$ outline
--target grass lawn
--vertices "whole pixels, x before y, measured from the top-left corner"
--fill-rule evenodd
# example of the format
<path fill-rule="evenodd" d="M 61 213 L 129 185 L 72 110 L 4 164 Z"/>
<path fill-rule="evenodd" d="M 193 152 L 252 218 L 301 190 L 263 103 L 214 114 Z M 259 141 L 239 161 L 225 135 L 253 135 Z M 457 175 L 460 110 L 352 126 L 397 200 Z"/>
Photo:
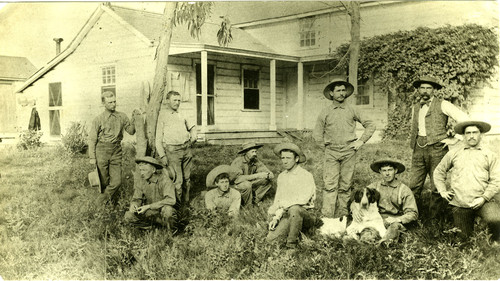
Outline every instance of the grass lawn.
<path fill-rule="evenodd" d="M 267 232 L 267 210 L 273 200 L 271 195 L 258 207 L 248 207 L 242 210 L 240 218 L 233 222 L 225 215 L 215 216 L 204 209 L 202 194 L 205 189 L 205 176 L 215 165 L 231 163 L 239 147 L 199 145 L 194 149 L 194 168 L 192 176 L 194 198 L 190 209 L 182 212 L 181 219 L 185 229 L 173 237 L 161 229 L 142 231 L 130 228 L 123 221 L 123 216 L 128 207 L 133 188 L 134 148 L 129 144 L 124 144 L 124 161 L 123 186 L 116 206 L 99 209 L 93 204 L 98 195 L 97 191 L 89 188 L 86 178 L 91 167 L 85 155 L 70 156 L 60 147 L 46 147 L 33 151 L 19 151 L 3 147 L 0 152 L 0 277 L 4 279 L 496 279 L 500 278 L 500 249 L 491 249 L 488 245 L 488 235 L 483 224 L 479 222 L 470 244 L 453 244 L 455 234 L 449 231 L 451 224 L 442 226 L 430 225 L 421 221 L 401 239 L 399 244 L 384 248 L 313 234 L 303 235 L 299 251 L 291 251 L 263 242 Z M 410 167 L 411 153 L 404 142 L 386 142 L 378 144 L 367 144 L 358 152 L 354 186 L 366 185 L 378 177 L 371 171 L 368 165 L 375 159 L 391 155 Z M 308 157 L 305 168 L 313 173 L 318 189 L 317 207 L 321 207 L 322 167 L 322 150 L 307 141 L 297 142 Z M 281 170 L 278 159 L 272 151 L 272 146 L 264 146 L 258 155 L 276 174 Z M 404 172 L 400 178 L 407 183 L 409 172 Z"/>

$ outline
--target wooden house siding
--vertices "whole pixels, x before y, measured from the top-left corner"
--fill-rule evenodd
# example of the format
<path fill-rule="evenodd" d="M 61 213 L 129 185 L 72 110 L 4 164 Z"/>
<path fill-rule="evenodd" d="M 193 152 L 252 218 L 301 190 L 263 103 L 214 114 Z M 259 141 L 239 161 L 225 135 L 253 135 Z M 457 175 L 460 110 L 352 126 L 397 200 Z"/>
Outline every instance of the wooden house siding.
<path fill-rule="evenodd" d="M 1 108 L 0 113 L 0 134 L 10 134 L 16 132 L 16 98 L 14 92 L 15 86 L 14 82 L 10 81 L 4 81 L 0 80 L 0 104 Z M 29 123 L 26 123 L 24 128 L 27 129 Z"/>

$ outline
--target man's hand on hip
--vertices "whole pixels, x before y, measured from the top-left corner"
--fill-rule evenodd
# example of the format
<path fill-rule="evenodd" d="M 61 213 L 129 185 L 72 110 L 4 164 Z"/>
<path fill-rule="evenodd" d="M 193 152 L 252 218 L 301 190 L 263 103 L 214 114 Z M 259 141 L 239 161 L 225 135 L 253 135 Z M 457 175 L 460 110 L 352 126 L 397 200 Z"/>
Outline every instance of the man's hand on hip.
<path fill-rule="evenodd" d="M 168 158 L 167 158 L 165 154 L 164 156 L 162 156 L 160 160 L 163 165 L 168 166 L 169 164 Z"/>
<path fill-rule="evenodd" d="M 474 199 L 471 204 L 471 208 L 474 209 L 480 209 L 478 208 L 482 207 L 486 200 L 482 197 L 478 197 Z"/>
<path fill-rule="evenodd" d="M 447 200 L 448 202 L 452 200 L 454 195 L 453 191 L 442 191 L 444 192 L 440 192 L 441 197 Z"/>
<path fill-rule="evenodd" d="M 355 151 L 359 150 L 359 149 L 364 143 L 364 142 L 360 140 L 357 140 L 353 142 L 349 145 L 349 147 L 354 149 Z"/>

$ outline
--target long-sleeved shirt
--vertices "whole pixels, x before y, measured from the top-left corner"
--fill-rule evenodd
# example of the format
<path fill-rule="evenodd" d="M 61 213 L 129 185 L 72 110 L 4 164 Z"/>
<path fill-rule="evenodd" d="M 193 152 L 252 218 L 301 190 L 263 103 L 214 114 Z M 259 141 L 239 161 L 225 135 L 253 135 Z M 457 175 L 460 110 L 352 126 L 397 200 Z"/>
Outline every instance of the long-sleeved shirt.
<path fill-rule="evenodd" d="M 240 193 L 236 190 L 230 187 L 227 192 L 223 192 L 217 188 L 215 188 L 207 192 L 205 196 L 205 200 L 206 208 L 210 210 L 219 209 L 223 209 L 221 210 L 227 211 L 230 216 L 238 216 L 241 204 L 241 197 Z"/>
<path fill-rule="evenodd" d="M 270 171 L 264 163 L 263 163 L 258 159 L 250 165 L 249 161 L 244 157 L 246 156 L 242 155 L 236 158 L 232 161 L 231 166 L 242 172 L 240 173 L 238 177 L 242 175 L 250 175 L 263 172 L 270 172 Z M 236 183 L 238 180 L 238 178 L 236 178 Z"/>
<path fill-rule="evenodd" d="M 118 144 L 122 141 L 123 137 L 123 132 L 124 130 L 131 135 L 135 134 L 135 124 L 129 120 L 125 113 L 120 112 L 116 111 L 112 112 L 106 110 L 99 115 L 93 120 L 88 139 L 89 141 L 89 155 L 90 159 L 96 159 L 95 151 L 95 147 L 98 142 L 103 143 Z"/>
<path fill-rule="evenodd" d="M 365 129 L 363 135 L 358 139 L 366 143 L 371 137 L 376 129 L 373 121 L 356 108 L 344 103 L 339 103 L 334 101 L 332 104 L 322 110 L 318 116 L 316 124 L 313 133 L 313 138 L 318 142 L 324 142 L 325 145 L 345 145 L 352 141 L 356 140 L 356 122 L 360 122 Z"/>
<path fill-rule="evenodd" d="M 176 200 L 175 193 L 175 187 L 172 181 L 168 175 L 165 169 L 161 174 L 153 174 L 149 180 L 145 180 L 138 174 L 135 175 L 134 180 L 134 193 L 132 198 L 131 205 L 138 207 L 142 205 L 147 205 L 151 204 L 151 210 L 159 209 L 166 205 L 170 205 L 171 206 L 175 205 Z"/>
<path fill-rule="evenodd" d="M 195 125 L 192 123 L 179 112 L 167 107 L 166 109 L 161 111 L 158 118 L 156 133 L 156 148 L 161 158 L 165 153 L 163 145 L 181 145 L 189 141 L 191 137 L 190 131 L 195 129 Z"/>
<path fill-rule="evenodd" d="M 458 122 L 469 120 L 469 118 L 467 114 L 459 109 L 451 103 L 445 100 L 441 101 L 441 110 L 444 114 Z M 428 104 L 424 104 L 419 111 L 418 122 L 418 136 L 427 136 L 425 118 L 428 112 L 429 108 Z M 432 101 L 434 98 L 429 99 Z"/>
<path fill-rule="evenodd" d="M 418 216 L 418 208 L 413 193 L 410 188 L 395 178 L 391 183 L 386 183 L 383 181 L 378 181 L 371 184 L 367 187 L 376 190 L 380 193 L 380 199 L 378 203 L 379 212 L 384 218 L 384 214 L 389 216 L 396 217 L 404 224 L 417 220 Z"/>
<path fill-rule="evenodd" d="M 304 169 L 299 165 L 298 165 L 290 171 L 286 170 L 279 174 L 277 181 L 277 189 L 273 204 L 268 210 L 268 214 L 276 217 L 281 218 L 284 210 L 294 205 L 299 205 L 307 209 L 314 208 L 314 201 L 316 197 L 316 187 L 313 176 L 311 173 Z"/>
<path fill-rule="evenodd" d="M 446 180 L 447 172 L 452 168 L 451 179 L 451 188 L 454 193 L 453 198 L 449 204 L 459 207 L 470 208 L 473 200 L 479 197 L 483 197 L 487 202 L 500 191 L 500 168 L 498 164 L 497 155 L 488 149 L 479 144 L 475 147 L 468 147 L 465 143 L 448 152 L 443 158 L 434 171 L 434 182 L 437 189 L 440 192 L 446 191 Z"/>

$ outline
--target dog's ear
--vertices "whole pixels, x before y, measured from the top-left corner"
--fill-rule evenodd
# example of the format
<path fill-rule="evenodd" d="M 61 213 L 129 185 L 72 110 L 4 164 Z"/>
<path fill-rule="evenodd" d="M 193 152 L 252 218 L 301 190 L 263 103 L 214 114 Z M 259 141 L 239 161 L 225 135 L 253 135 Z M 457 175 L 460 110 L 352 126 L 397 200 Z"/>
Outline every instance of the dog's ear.
<path fill-rule="evenodd" d="M 378 203 L 380 199 L 380 194 L 377 190 L 369 188 L 368 189 L 371 194 L 369 202 L 372 203 Z"/>
<path fill-rule="evenodd" d="M 363 189 L 356 188 L 352 194 L 351 197 L 351 201 L 353 201 L 357 203 L 360 203 L 363 196 Z"/>

